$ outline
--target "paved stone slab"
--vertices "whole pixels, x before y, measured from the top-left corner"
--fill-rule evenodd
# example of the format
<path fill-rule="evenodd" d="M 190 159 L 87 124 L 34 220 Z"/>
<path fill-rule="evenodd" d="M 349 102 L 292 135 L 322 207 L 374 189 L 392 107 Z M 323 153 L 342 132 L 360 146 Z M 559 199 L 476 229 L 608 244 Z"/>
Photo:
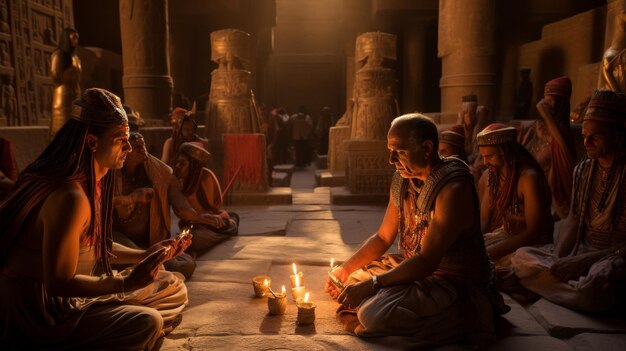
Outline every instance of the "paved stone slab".
<path fill-rule="evenodd" d="M 224 260 L 222 261 L 197 261 L 197 267 L 190 281 L 197 282 L 228 282 L 245 284 L 249 284 L 253 276 L 269 273 L 271 264 L 271 260 Z"/>
<path fill-rule="evenodd" d="M 584 333 L 565 341 L 576 350 L 595 351 L 621 351 L 626 350 L 626 334 L 608 334 Z"/>
<path fill-rule="evenodd" d="M 498 337 L 501 338 L 512 336 L 525 336 L 532 335 L 547 336 L 548 334 L 546 330 L 536 321 L 534 317 L 525 310 L 522 306 L 509 296 L 503 293 L 505 303 L 511 307 L 511 311 L 506 314 L 499 317 L 495 320 Z"/>
<path fill-rule="evenodd" d="M 289 212 L 307 212 L 324 211 L 329 209 L 329 205 L 303 205 L 293 204 L 295 205 L 279 206 L 271 206 L 267 209 L 268 211 Z"/>
<path fill-rule="evenodd" d="M 321 265 L 325 266 L 329 261 L 330 257 L 346 258 L 353 254 L 359 245 L 350 245 L 322 244 L 316 240 L 303 237 L 235 237 L 224 242 L 205 253 L 197 257 L 197 261 L 234 259 L 250 259 L 271 260 L 275 263 L 291 263 L 294 259 L 298 259 L 304 264 Z"/>
<path fill-rule="evenodd" d="M 513 336 L 500 340 L 486 349 L 492 351 L 530 351 L 528 350 L 537 351 L 568 351 L 573 349 L 562 341 L 553 337 L 547 336 Z"/>
<path fill-rule="evenodd" d="M 542 298 L 532 305 L 528 307 L 528 310 L 545 329 L 553 336 L 561 338 L 567 338 L 586 332 L 609 333 L 626 333 L 626 320 L 615 317 L 584 314 L 552 303 Z"/>
<path fill-rule="evenodd" d="M 340 245 L 345 244 L 342 239 L 343 232 L 339 222 L 335 220 L 295 220 L 290 222 L 286 232 L 287 237 L 306 237 L 312 239 L 317 240 L 321 243 L 328 244 L 338 244 Z"/>
<path fill-rule="evenodd" d="M 296 205 L 309 204 L 317 204 L 330 205 L 330 197 L 328 194 L 302 193 L 296 193 L 292 194 L 292 203 Z"/>
<path fill-rule="evenodd" d="M 308 236 L 312 238 L 320 239 L 324 242 L 339 242 L 347 244 L 359 244 L 374 233 L 379 227 L 382 221 L 384 215 L 384 211 L 380 210 L 376 212 L 344 211 L 328 211 L 298 214 L 294 217 L 287 230 L 287 236 Z"/>
<path fill-rule="evenodd" d="M 235 212 L 240 216 L 239 235 L 243 236 L 250 235 L 284 235 L 286 230 L 287 224 L 294 215 L 293 212 L 280 212 L 276 211 L 268 212 L 265 207 L 258 208 L 252 207 L 237 207 L 235 208 L 228 208 L 229 211 Z"/>
<path fill-rule="evenodd" d="M 273 205 L 288 204 L 292 203 L 292 189 L 288 187 L 270 187 L 267 192 L 259 193 L 251 192 L 245 193 L 233 192 L 229 193 L 226 200 L 226 206 L 237 205 Z"/>
<path fill-rule="evenodd" d="M 351 193 L 346 187 L 332 187 L 330 196 L 332 204 L 339 205 L 353 205 L 366 203 L 371 204 L 386 205 L 389 200 L 389 193 L 371 194 L 355 194 Z"/>
<path fill-rule="evenodd" d="M 266 335 L 262 336 L 257 335 L 253 336 L 231 336 L 217 337 L 209 336 L 201 337 L 185 340 L 184 346 L 172 343 L 164 344 L 161 350 L 262 350 L 277 350 L 312 351 L 335 350 L 340 351 L 363 350 L 397 350 L 399 349 L 371 343 L 365 340 L 354 337 L 344 336 L 323 336 L 297 335 Z"/>

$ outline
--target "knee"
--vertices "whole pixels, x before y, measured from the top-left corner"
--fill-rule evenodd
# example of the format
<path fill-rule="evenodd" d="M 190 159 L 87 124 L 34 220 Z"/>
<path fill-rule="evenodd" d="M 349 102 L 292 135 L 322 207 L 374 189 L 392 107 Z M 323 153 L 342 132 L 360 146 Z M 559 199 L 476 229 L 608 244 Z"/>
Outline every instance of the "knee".
<path fill-rule="evenodd" d="M 146 343 L 147 342 L 153 341 L 160 336 L 164 324 L 163 319 L 160 313 L 154 308 L 145 307 L 138 311 L 133 320 L 136 322 L 131 324 L 140 330 L 136 331 L 145 336 Z"/>
<path fill-rule="evenodd" d="M 374 333 L 379 330 L 383 329 L 386 324 L 386 317 L 388 313 L 381 304 L 376 303 L 375 298 L 372 298 L 362 304 L 358 310 L 357 315 L 359 321 L 363 327 L 363 329 Z"/>

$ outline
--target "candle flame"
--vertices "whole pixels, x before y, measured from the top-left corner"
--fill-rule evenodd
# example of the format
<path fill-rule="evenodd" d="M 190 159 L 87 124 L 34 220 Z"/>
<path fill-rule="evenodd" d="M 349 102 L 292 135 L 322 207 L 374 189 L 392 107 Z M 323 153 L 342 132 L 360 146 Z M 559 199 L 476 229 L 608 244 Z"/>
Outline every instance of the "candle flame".
<path fill-rule="evenodd" d="M 268 279 L 264 279 L 264 285 L 267 286 L 268 286 Z"/>
<path fill-rule="evenodd" d="M 300 285 L 300 282 L 299 277 L 296 273 L 295 278 L 295 285 L 297 289 Z"/>
<path fill-rule="evenodd" d="M 283 284 L 281 291 L 283 295 L 286 295 L 286 289 L 284 285 Z"/>
<path fill-rule="evenodd" d="M 305 296 L 304 297 L 303 302 L 306 302 L 304 303 L 308 302 L 309 298 L 309 292 L 306 292 Z"/>
<path fill-rule="evenodd" d="M 334 258 L 331 258 L 330 264 L 331 270 L 334 266 Z"/>
<path fill-rule="evenodd" d="M 292 267 L 294 275 L 298 275 L 297 274 L 296 264 L 294 263 L 292 263 Z"/>

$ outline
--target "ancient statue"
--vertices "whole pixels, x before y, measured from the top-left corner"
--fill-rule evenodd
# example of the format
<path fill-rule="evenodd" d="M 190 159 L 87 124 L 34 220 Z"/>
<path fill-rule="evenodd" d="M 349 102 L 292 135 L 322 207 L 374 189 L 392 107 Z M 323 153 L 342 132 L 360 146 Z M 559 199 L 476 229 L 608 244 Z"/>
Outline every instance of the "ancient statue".
<path fill-rule="evenodd" d="M 353 114 L 351 120 L 351 128 L 350 139 L 373 140 L 385 140 L 391 120 L 400 114 L 397 98 L 397 90 L 396 73 L 393 67 L 396 60 L 396 35 L 379 32 L 368 32 L 357 37 L 355 53 L 357 68 L 354 90 L 354 99 Z"/>
<path fill-rule="evenodd" d="M 598 85 L 598 89 L 604 89 L 622 93 L 626 92 L 626 12 L 623 12 L 616 16 L 615 27 L 611 44 L 609 48 L 605 52 L 602 59 L 601 69 Z"/>
<path fill-rule="evenodd" d="M 249 48 L 250 44 L 250 35 L 243 31 L 232 29 L 218 30 L 211 33 L 212 60 L 220 66 L 211 73 L 211 85 L 209 99 L 209 105 L 207 109 L 207 126 L 212 140 L 221 140 L 221 135 L 225 133 L 260 133 L 260 127 L 252 89 L 252 76 L 248 68 L 250 60 Z"/>
<path fill-rule="evenodd" d="M 52 108 L 52 115 L 50 121 L 50 129 L 49 134 L 51 140 L 54 135 L 70 117 L 72 112 L 72 105 L 74 100 L 80 97 L 81 91 L 80 86 L 81 66 L 81 62 L 75 51 L 78 44 L 78 40 L 79 36 L 77 31 L 71 28 L 65 28 L 62 32 L 59 41 L 59 46 L 53 53 L 51 57 L 51 66 L 50 71 L 54 84 Z"/>

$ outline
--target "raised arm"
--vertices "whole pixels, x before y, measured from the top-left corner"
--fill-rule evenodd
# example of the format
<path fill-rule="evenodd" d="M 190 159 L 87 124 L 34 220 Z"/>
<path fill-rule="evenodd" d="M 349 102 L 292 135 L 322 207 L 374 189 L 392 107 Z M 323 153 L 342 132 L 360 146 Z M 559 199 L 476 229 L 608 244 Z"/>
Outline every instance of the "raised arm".
<path fill-rule="evenodd" d="M 540 116 L 542 117 L 549 132 L 552 137 L 553 141 L 557 143 L 562 150 L 568 150 L 567 154 L 572 158 L 572 164 L 574 161 L 574 157 L 571 150 L 569 148 L 554 117 L 550 111 L 550 108 L 547 102 L 546 103 L 543 99 L 538 102 L 536 106 Z"/>
<path fill-rule="evenodd" d="M 171 156 L 173 145 L 173 140 L 170 136 L 170 138 L 166 139 L 163 145 L 162 155 L 161 157 L 161 161 L 169 165 L 170 162 L 173 156 L 172 154 Z"/>

